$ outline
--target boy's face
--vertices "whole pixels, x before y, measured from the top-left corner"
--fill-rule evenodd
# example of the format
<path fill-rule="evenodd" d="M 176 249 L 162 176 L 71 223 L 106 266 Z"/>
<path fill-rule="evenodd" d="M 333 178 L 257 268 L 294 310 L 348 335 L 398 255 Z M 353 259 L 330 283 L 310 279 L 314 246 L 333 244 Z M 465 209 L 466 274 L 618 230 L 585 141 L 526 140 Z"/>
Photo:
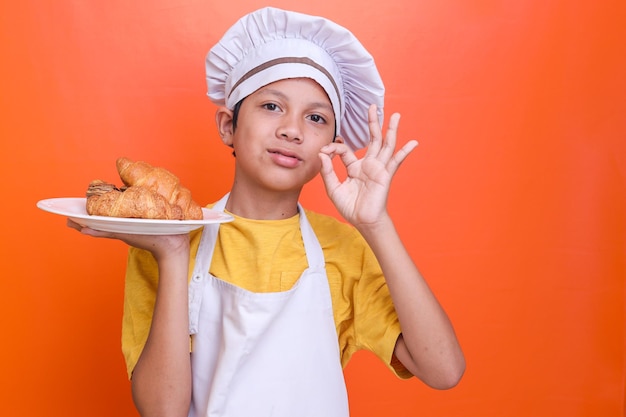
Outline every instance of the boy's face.
<path fill-rule="evenodd" d="M 334 140 L 335 122 L 333 109 L 327 95 L 322 87 L 313 80 L 306 78 L 296 78 L 277 81 L 261 88 L 245 98 L 240 108 L 235 133 L 227 127 L 221 126 L 224 142 L 233 147 L 236 155 L 236 180 L 277 191 L 298 191 L 319 172 L 321 165 L 319 154 L 320 148 Z"/>

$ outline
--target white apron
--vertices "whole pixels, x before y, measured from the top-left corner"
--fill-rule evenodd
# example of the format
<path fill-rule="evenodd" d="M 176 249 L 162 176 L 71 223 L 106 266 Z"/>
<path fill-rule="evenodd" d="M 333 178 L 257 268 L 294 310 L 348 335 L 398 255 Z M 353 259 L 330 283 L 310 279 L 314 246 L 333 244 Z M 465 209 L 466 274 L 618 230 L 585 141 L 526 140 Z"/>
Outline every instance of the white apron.
<path fill-rule="evenodd" d="M 189 288 L 189 313 L 192 348 L 191 358 L 193 383 L 193 394 L 189 417 L 345 417 L 349 415 L 346 389 L 342 369 L 329 287 L 324 265 L 323 251 L 302 209 L 299 205 L 300 226 L 309 267 L 303 273 L 292 289 L 283 292 L 254 293 L 220 280 L 208 273 L 220 224 L 206 226 L 202 235 Z M 228 194 L 215 205 L 214 209 L 223 210 L 228 199 Z"/>

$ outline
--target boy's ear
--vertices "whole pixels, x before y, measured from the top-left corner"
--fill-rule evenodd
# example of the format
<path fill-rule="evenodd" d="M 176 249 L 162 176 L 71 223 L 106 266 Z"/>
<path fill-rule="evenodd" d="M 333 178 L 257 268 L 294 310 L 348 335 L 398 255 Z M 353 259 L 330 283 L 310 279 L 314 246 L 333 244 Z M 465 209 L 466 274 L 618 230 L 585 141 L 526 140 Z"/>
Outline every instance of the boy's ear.
<path fill-rule="evenodd" d="M 223 143 L 227 145 L 232 147 L 233 125 L 233 112 L 225 106 L 220 106 L 216 111 L 215 118 L 218 131 Z"/>

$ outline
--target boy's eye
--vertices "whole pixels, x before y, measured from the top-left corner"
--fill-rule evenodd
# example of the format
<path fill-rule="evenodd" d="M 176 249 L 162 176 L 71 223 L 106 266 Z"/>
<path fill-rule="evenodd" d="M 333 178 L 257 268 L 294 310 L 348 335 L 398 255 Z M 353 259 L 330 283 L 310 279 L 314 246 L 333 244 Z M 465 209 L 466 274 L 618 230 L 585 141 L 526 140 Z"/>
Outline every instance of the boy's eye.
<path fill-rule="evenodd" d="M 273 111 L 277 110 L 278 108 L 278 106 L 274 103 L 266 103 L 262 105 L 264 106 L 263 107 L 268 110 Z"/>
<path fill-rule="evenodd" d="M 324 123 L 325 121 L 325 119 L 321 116 L 317 114 L 314 114 L 309 116 L 310 120 L 316 123 Z"/>

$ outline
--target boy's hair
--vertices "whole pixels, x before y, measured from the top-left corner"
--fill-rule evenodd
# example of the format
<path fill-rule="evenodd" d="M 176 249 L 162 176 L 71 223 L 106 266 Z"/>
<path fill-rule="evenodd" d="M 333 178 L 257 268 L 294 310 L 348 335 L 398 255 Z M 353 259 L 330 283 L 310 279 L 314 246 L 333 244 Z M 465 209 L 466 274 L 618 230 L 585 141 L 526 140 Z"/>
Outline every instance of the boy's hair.
<path fill-rule="evenodd" d="M 232 117 L 232 124 L 233 134 L 236 129 L 240 110 L 242 104 L 245 99 L 244 97 L 243 99 L 242 99 L 236 103 L 232 110 L 233 114 Z"/>

